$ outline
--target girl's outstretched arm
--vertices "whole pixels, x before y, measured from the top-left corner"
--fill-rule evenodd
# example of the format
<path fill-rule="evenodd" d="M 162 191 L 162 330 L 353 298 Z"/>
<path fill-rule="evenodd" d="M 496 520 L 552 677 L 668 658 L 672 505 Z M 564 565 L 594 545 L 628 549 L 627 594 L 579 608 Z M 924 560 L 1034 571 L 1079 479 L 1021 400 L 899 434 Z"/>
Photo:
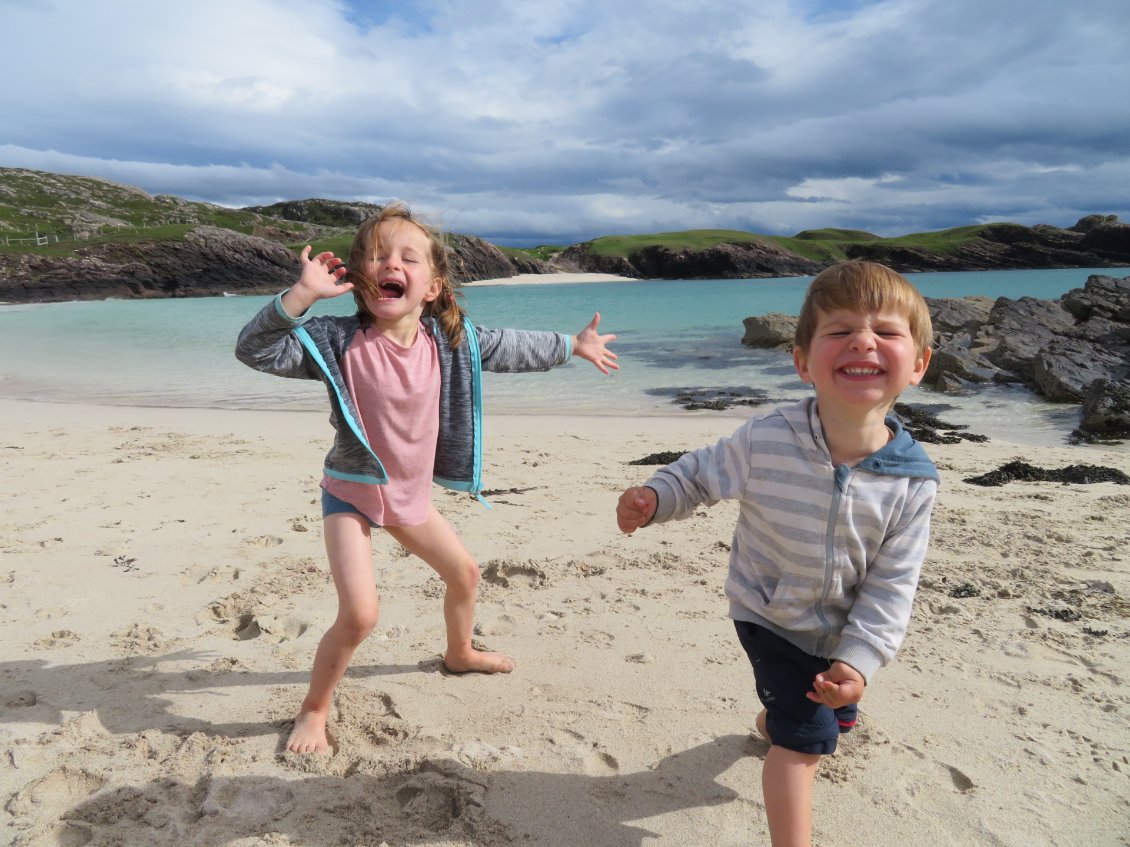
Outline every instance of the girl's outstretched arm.
<path fill-rule="evenodd" d="M 298 282 L 284 293 L 281 303 L 287 314 L 296 318 L 302 315 L 318 300 L 336 297 L 353 290 L 354 285 L 348 282 L 341 282 L 347 271 L 343 261 L 331 252 L 323 252 L 310 259 L 311 245 L 306 245 L 301 252 L 300 257 L 302 268 Z"/>
<path fill-rule="evenodd" d="M 598 330 L 600 319 L 600 314 L 596 313 L 592 321 L 579 333 L 572 338 L 573 354 L 592 362 L 603 374 L 609 374 L 611 369 L 618 370 L 619 366 L 614 362 L 617 358 L 616 354 L 607 349 L 607 345 L 616 339 L 615 334 L 599 335 Z"/>

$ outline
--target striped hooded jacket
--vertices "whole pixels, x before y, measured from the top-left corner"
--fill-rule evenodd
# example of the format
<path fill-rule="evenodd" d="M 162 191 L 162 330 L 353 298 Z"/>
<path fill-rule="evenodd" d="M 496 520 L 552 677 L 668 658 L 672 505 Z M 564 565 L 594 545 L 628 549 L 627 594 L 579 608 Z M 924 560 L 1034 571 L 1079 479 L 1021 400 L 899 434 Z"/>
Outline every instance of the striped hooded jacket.
<path fill-rule="evenodd" d="M 853 467 L 834 467 L 826 447 L 814 397 L 747 422 L 732 435 L 686 455 L 657 472 L 646 484 L 656 492 L 658 503 L 653 523 L 686 518 L 699 505 L 712 505 L 722 499 L 739 499 L 740 509 L 732 544 L 725 590 L 730 602 L 730 617 L 766 627 L 809 654 L 847 663 L 867 678 L 893 658 L 907 631 L 914 595 L 928 543 L 931 515 L 939 480 L 935 465 L 893 415 L 886 422 L 896 436 L 885 446 Z"/>
<path fill-rule="evenodd" d="M 433 478 L 441 486 L 479 496 L 482 488 L 482 371 L 509 372 L 545 371 L 567 361 L 571 355 L 571 338 L 560 333 L 478 328 L 464 317 L 464 343 L 454 350 L 439 324 L 426 316 L 421 321 L 436 341 L 441 374 L 439 413 L 440 425 Z M 365 436 L 354 401 L 348 393 L 341 369 L 344 354 L 361 326 L 357 316 L 290 317 L 283 308 L 280 293 L 242 329 L 236 344 L 236 358 L 254 369 L 285 377 L 321 380 L 327 387 L 331 409 L 330 420 L 337 434 L 326 457 L 324 473 L 340 479 L 371 484 L 386 484 L 388 480 L 382 463 Z"/>

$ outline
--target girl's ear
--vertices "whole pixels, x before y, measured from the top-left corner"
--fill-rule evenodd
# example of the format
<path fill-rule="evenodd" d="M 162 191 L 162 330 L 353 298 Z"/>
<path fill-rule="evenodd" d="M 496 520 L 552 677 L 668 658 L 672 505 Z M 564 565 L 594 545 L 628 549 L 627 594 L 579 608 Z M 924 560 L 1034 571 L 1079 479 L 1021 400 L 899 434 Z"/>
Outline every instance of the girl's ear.
<path fill-rule="evenodd" d="M 434 276 L 428 290 L 424 297 L 424 302 L 431 302 L 437 299 L 443 291 L 445 287 L 445 278 L 442 276 Z"/>

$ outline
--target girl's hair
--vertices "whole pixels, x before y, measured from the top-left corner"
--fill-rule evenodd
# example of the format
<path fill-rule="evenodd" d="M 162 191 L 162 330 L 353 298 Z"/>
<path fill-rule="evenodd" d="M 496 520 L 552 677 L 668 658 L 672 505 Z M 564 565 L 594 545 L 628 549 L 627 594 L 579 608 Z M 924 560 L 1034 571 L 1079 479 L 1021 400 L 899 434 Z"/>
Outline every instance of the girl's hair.
<path fill-rule="evenodd" d="M 410 224 L 417 227 L 427 238 L 429 246 L 428 258 L 432 276 L 441 280 L 441 290 L 438 296 L 424 305 L 423 315 L 434 317 L 449 339 L 453 349 L 462 342 L 464 333 L 463 322 L 464 310 L 457 301 L 457 293 L 452 281 L 447 249 L 441 232 L 414 215 L 407 205 L 400 202 L 393 202 L 362 223 L 352 243 L 345 280 L 354 283 L 353 295 L 357 306 L 357 314 L 363 328 L 372 325 L 374 319 L 365 302 L 364 296 L 366 292 L 373 296 L 379 296 L 377 281 L 366 273 L 369 261 L 375 259 L 381 248 L 381 225 L 388 223 Z"/>
<path fill-rule="evenodd" d="M 799 316 L 794 339 L 795 349 L 808 352 L 817 324 L 817 310 L 826 313 L 842 308 L 856 312 L 880 312 L 893 309 L 906 316 L 912 336 L 919 354 L 932 346 L 933 338 L 932 323 L 927 304 L 918 290 L 903 276 L 883 265 L 865 261 L 854 260 L 839 263 L 824 270 L 810 284 Z"/>

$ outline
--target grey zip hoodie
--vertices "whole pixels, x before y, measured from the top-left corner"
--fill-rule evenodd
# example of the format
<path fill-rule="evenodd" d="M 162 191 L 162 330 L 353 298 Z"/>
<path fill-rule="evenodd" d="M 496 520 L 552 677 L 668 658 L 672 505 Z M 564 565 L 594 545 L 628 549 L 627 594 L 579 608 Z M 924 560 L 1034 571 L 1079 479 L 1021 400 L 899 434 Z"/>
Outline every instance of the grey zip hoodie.
<path fill-rule="evenodd" d="M 434 319 L 425 317 L 422 323 L 436 341 L 441 373 L 439 415 L 440 425 L 433 478 L 441 486 L 479 496 L 482 486 L 482 370 L 501 372 L 544 371 L 568 361 L 572 353 L 571 337 L 559 333 L 479 328 L 464 318 L 465 342 L 453 350 L 445 333 Z M 285 377 L 320 380 L 327 386 L 331 409 L 330 420 L 337 434 L 325 460 L 324 473 L 337 478 L 372 484 L 387 484 L 384 466 L 365 437 L 357 409 L 346 388 L 341 369 L 343 356 L 361 326 L 357 316 L 290 317 L 283 308 L 280 293 L 253 317 L 238 336 L 235 354 L 242 363 L 261 371 Z"/>
<path fill-rule="evenodd" d="M 919 576 L 929 540 L 930 519 L 939 480 L 935 466 L 893 415 L 886 422 L 896 436 L 885 446 L 853 467 L 832 465 L 813 397 L 748 422 L 717 444 L 691 452 L 657 472 L 646 484 L 656 491 L 658 504 L 653 523 L 686 518 L 700 505 L 712 505 L 722 499 L 739 499 L 740 510 L 732 544 L 725 590 L 730 602 L 730 617 L 765 626 L 809 654 L 846 662 L 867 678 L 893 658 L 906 633 Z"/>

